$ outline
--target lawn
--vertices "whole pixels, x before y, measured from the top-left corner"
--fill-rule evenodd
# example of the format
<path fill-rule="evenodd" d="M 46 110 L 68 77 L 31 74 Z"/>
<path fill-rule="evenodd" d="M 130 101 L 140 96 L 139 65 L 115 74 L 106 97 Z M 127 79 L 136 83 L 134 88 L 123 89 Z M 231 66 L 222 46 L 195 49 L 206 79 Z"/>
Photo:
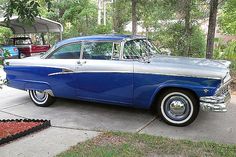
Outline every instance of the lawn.
<path fill-rule="evenodd" d="M 187 140 L 176 140 L 168 138 L 152 136 L 151 135 L 132 133 L 111 132 L 107 132 L 100 135 L 92 139 L 72 147 L 68 150 L 58 155 L 58 157 L 137 157 L 146 156 L 150 157 L 169 156 L 199 157 L 197 156 L 218 157 L 236 157 L 236 145 L 219 144 L 211 142 L 194 142 Z"/>

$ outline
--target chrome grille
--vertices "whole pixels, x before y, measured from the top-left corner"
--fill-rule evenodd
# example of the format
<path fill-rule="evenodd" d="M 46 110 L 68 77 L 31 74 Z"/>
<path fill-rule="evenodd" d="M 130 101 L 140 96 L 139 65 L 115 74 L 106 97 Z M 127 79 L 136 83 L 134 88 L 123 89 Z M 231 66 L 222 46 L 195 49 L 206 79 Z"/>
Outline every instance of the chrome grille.
<path fill-rule="evenodd" d="M 224 85 L 217 90 L 216 95 L 218 96 L 222 95 L 226 95 L 226 94 L 230 93 L 230 85 L 228 84 L 226 85 Z"/>

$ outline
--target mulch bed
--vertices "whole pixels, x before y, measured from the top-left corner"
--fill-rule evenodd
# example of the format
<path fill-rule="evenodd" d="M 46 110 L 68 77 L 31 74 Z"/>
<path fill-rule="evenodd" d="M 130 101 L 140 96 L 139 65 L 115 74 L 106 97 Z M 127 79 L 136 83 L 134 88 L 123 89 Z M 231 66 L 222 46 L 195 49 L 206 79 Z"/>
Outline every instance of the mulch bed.
<path fill-rule="evenodd" d="M 0 120 L 0 145 L 3 144 L 7 143 L 11 141 L 21 137 L 32 133 L 49 127 L 51 126 L 50 121 L 46 120 L 42 120 L 26 119 L 14 119 L 10 120 Z"/>

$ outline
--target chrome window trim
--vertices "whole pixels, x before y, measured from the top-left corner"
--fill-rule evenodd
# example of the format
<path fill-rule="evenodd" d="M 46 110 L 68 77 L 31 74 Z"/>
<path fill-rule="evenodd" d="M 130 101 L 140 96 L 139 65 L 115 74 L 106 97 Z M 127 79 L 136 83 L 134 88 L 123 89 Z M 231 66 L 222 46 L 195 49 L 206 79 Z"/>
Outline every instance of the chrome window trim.
<path fill-rule="evenodd" d="M 112 43 L 112 55 L 110 59 L 109 60 L 117 61 L 115 60 L 117 59 L 113 59 L 113 48 L 115 43 L 120 43 L 121 47 L 120 50 L 119 54 L 120 53 L 119 59 L 117 60 L 122 60 L 120 59 L 121 57 L 121 50 L 123 49 L 122 46 L 122 41 L 112 40 L 100 40 L 98 41 L 94 40 L 90 40 L 88 41 L 82 41 L 81 44 L 82 44 L 81 47 L 81 53 L 80 60 L 98 60 L 96 59 L 89 59 L 83 58 L 84 48 L 84 43 L 90 43 L 97 42 L 95 43 L 101 42 Z"/>
<path fill-rule="evenodd" d="M 80 43 L 82 42 L 70 42 L 72 43 L 65 44 L 61 46 L 56 48 L 56 49 L 46 56 L 45 57 L 44 59 L 56 59 L 54 58 L 48 58 L 51 57 L 55 52 L 56 54 L 56 51 L 66 46 L 71 45 L 78 44 L 82 44 Z M 81 57 L 81 53 L 82 45 L 81 45 L 80 51 L 80 55 Z M 80 59 L 82 58 L 78 58 Z"/>

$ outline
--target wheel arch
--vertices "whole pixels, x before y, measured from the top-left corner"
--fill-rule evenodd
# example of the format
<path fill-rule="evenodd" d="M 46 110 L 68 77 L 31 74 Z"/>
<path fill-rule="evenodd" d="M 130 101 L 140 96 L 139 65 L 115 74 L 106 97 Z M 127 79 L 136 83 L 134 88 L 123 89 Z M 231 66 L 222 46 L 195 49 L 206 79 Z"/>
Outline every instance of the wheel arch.
<path fill-rule="evenodd" d="M 150 109 L 153 110 L 155 110 L 156 106 L 156 102 L 158 98 L 159 98 L 162 93 L 168 90 L 173 89 L 184 90 L 190 92 L 198 101 L 199 99 L 199 97 L 196 91 L 190 88 L 178 86 L 165 86 L 161 88 L 158 88 L 153 95 L 152 98 L 150 105 Z"/>

